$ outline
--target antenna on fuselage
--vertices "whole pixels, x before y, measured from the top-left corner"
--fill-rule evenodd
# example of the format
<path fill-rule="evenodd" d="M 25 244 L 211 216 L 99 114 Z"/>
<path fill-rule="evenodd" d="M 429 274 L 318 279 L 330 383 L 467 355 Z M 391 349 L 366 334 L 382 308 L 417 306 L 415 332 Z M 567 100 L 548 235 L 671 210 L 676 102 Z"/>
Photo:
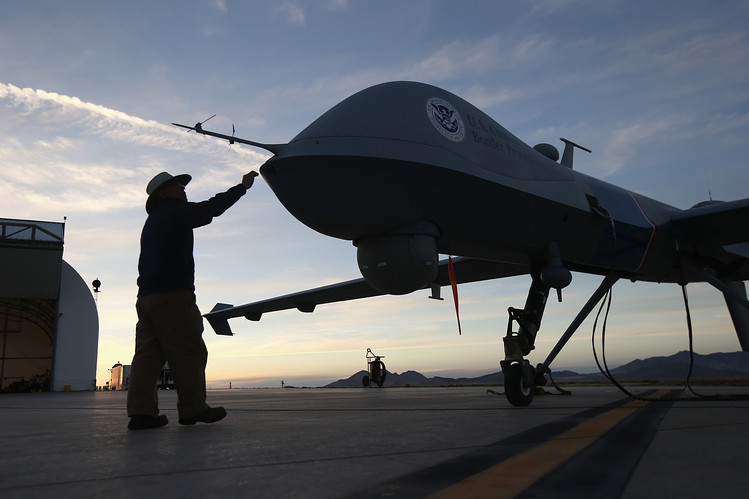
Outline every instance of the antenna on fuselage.
<path fill-rule="evenodd" d="M 705 168 L 705 175 L 706 179 L 707 187 L 709 198 L 710 201 L 713 201 L 711 190 L 710 178 L 707 170 Z"/>
<path fill-rule="evenodd" d="M 578 148 L 589 153 L 592 153 L 592 151 L 580 145 L 568 140 L 564 138 L 560 138 L 561 141 L 565 143 L 565 147 L 562 158 L 561 164 L 571 169 L 573 168 L 573 162 L 574 148 Z"/>

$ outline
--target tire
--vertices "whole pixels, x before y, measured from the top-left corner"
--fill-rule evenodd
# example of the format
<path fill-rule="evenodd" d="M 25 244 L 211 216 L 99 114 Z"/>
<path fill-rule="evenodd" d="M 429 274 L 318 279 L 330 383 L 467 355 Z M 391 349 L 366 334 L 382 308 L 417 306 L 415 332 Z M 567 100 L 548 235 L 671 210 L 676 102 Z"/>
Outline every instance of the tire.
<path fill-rule="evenodd" d="M 372 370 L 373 374 L 371 381 L 375 383 L 380 387 L 384 384 L 386 377 L 386 369 L 384 364 L 381 360 L 377 360 L 373 362 Z"/>
<path fill-rule="evenodd" d="M 504 384 L 506 396 L 511 405 L 518 407 L 529 406 L 533 399 L 535 388 L 535 384 L 531 381 L 530 386 L 523 376 L 522 364 L 515 363 L 508 366 L 504 374 L 505 378 Z"/>

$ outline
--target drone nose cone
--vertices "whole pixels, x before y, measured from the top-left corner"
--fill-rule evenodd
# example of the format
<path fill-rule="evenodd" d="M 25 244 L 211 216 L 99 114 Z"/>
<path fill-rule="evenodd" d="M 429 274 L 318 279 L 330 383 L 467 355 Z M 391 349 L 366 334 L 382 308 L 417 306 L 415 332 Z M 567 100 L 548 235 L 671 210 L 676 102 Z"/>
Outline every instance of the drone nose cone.
<path fill-rule="evenodd" d="M 277 170 L 275 165 L 267 161 L 259 170 L 261 174 L 267 181 L 268 177 L 275 177 L 277 174 Z"/>

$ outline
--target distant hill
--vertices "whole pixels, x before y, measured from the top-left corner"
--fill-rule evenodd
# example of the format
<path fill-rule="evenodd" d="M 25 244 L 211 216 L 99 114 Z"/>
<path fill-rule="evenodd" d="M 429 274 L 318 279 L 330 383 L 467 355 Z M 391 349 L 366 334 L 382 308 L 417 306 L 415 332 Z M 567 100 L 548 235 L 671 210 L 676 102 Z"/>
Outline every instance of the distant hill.
<path fill-rule="evenodd" d="M 668 357 L 654 357 L 643 360 L 638 359 L 610 370 L 611 374 L 618 380 L 673 379 L 686 379 L 689 367 L 689 352 L 683 351 Z M 749 378 L 749 352 L 734 352 L 732 353 L 717 353 L 705 355 L 694 354 L 694 364 L 691 379 L 710 378 Z M 473 378 L 450 378 L 437 376 L 429 378 L 415 371 L 406 371 L 400 374 L 388 371 L 383 387 L 428 386 L 491 385 L 504 383 L 504 378 L 501 371 Z M 604 379 L 602 373 L 582 374 L 571 371 L 552 371 L 555 381 L 594 381 Z M 346 388 L 363 387 L 362 378 L 368 373 L 363 370 L 346 379 L 341 379 L 325 386 L 325 388 Z"/>
<path fill-rule="evenodd" d="M 690 356 L 688 351 L 683 351 L 668 357 L 654 357 L 643 360 L 638 359 L 610 371 L 616 378 L 628 379 L 671 378 L 686 377 L 689 368 Z M 694 364 L 691 378 L 749 377 L 749 352 L 734 352 L 732 353 L 718 353 L 706 355 L 694 354 Z"/>

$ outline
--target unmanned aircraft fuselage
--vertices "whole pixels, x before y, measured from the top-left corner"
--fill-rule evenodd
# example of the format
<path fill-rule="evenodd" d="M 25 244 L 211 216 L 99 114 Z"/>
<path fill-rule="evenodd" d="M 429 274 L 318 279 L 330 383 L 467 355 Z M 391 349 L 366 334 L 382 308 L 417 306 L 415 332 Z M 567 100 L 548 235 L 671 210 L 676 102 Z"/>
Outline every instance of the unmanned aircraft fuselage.
<path fill-rule="evenodd" d="M 353 241 L 357 245 L 388 246 L 384 239 L 406 234 L 422 234 L 435 239 L 437 253 L 545 267 L 550 243 L 555 241 L 566 269 L 603 274 L 615 272 L 633 279 L 666 282 L 682 281 L 684 273 L 678 268 L 677 247 L 670 220 L 680 210 L 572 170 L 570 156 L 567 167 L 555 162 L 553 146 L 529 147 L 480 110 L 457 96 L 433 86 L 407 82 L 395 82 L 371 87 L 343 101 L 308 126 L 259 170 L 281 202 L 299 220 L 322 234 Z M 391 259 L 409 256 L 404 248 L 391 248 Z M 402 282 L 402 293 L 423 287 Z M 405 237 L 391 246 L 412 244 Z"/>
<path fill-rule="evenodd" d="M 325 113 L 287 144 L 268 145 L 203 130 L 201 124 L 182 127 L 236 142 L 262 147 L 275 154 L 259 170 L 280 201 L 296 218 L 318 232 L 355 243 L 359 267 L 364 278 L 235 307 L 220 303 L 206 316 L 218 334 L 231 334 L 227 319 L 239 316 L 258 321 L 264 313 L 293 307 L 309 313 L 319 304 L 385 294 L 403 294 L 431 286 L 433 295 L 444 285 L 530 273 L 532 282 L 524 309 L 511 309 L 503 364 L 508 398 L 516 406 L 530 403 L 534 382 L 540 382 L 554 357 L 599 300 L 619 278 L 683 284 L 706 280 L 723 292 L 744 351 L 749 349 L 749 308 L 743 283 L 749 276 L 749 198 L 728 203 L 707 202 L 684 211 L 572 170 L 575 145 L 568 140 L 560 163 L 558 150 L 547 143 L 529 147 L 472 104 L 438 87 L 412 82 L 391 82 L 359 91 Z M 560 292 L 571 281 L 571 270 L 606 276 L 543 365 L 535 371 L 524 358 L 533 348 L 550 288 Z M 461 257 L 454 265 L 438 261 L 439 253 Z"/>

